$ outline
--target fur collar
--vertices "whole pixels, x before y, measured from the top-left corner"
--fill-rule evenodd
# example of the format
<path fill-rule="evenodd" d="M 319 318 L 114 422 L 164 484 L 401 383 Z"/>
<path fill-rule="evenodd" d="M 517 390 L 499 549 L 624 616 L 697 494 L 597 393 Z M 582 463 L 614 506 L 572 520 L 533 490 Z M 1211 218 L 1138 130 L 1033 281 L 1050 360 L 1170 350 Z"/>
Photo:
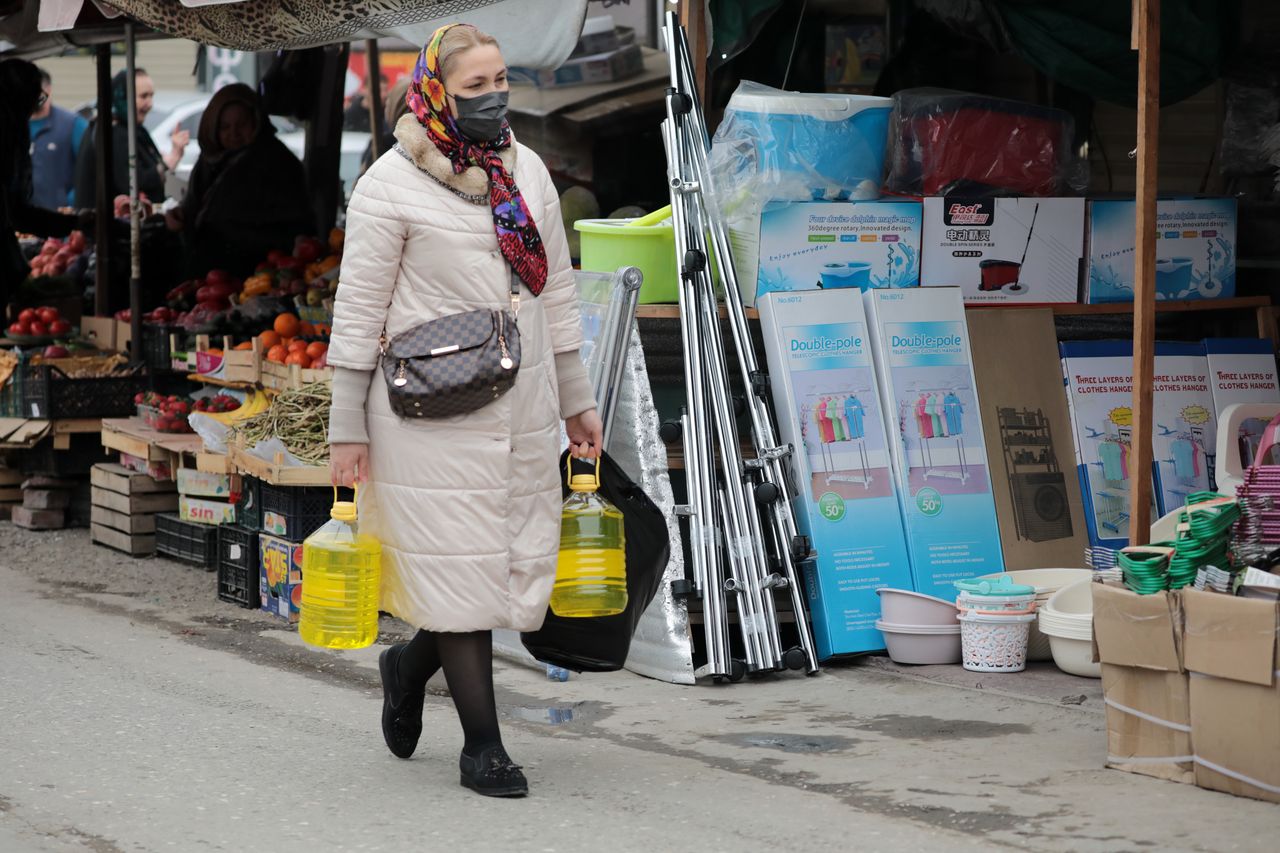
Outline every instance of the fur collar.
<path fill-rule="evenodd" d="M 489 196 L 489 180 L 485 170 L 472 165 L 461 174 L 455 174 L 448 158 L 442 154 L 413 114 L 409 113 L 399 119 L 394 132 L 396 138 L 413 163 L 445 186 L 467 196 Z M 500 152 L 500 158 L 509 173 L 514 174 L 516 162 L 516 143 L 513 135 L 510 147 Z"/>

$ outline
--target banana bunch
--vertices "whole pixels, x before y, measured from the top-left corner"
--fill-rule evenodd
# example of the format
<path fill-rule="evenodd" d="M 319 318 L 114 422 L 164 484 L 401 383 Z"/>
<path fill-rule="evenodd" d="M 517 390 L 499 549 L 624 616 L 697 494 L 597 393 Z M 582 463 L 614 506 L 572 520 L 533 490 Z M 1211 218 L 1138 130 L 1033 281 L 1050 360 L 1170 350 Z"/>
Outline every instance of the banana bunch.
<path fill-rule="evenodd" d="M 229 425 L 241 420 L 256 416 L 267 410 L 270 405 L 270 400 L 266 392 L 259 390 L 249 390 L 247 400 L 237 409 L 222 413 L 206 413 L 210 417 L 224 424 Z"/>

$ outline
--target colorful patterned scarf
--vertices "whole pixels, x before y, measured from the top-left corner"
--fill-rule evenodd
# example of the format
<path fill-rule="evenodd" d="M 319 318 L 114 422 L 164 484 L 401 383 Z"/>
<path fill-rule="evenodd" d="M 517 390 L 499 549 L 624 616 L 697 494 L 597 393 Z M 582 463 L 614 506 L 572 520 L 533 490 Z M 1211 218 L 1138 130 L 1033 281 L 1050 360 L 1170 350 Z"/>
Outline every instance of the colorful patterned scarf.
<path fill-rule="evenodd" d="M 455 174 L 461 174 L 472 165 L 484 169 L 490 177 L 490 201 L 497 238 L 502 253 L 514 271 L 535 296 L 541 292 L 547 280 L 548 265 L 545 247 L 520 191 L 511 175 L 502 163 L 499 152 L 512 144 L 510 129 L 505 122 L 498 137 L 490 142 L 477 143 L 467 138 L 459 131 L 448 105 L 439 62 L 439 47 L 446 32 L 453 26 L 468 26 L 455 24 L 438 28 L 419 56 L 406 98 L 408 105 L 440 152 L 450 160 Z"/>

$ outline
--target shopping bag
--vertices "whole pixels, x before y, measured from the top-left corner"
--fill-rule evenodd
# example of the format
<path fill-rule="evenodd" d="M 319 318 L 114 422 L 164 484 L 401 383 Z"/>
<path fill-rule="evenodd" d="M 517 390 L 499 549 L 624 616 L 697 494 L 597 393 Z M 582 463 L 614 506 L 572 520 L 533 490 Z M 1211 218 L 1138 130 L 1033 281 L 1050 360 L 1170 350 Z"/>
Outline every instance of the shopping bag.
<path fill-rule="evenodd" d="M 656 594 L 663 580 L 670 554 L 666 518 L 648 495 L 605 453 L 600 464 L 600 492 L 622 512 L 624 518 L 628 604 L 622 614 L 606 617 L 582 618 L 559 617 L 549 609 L 540 630 L 520 634 L 524 647 L 539 661 L 576 671 L 606 672 L 621 669 L 626 660 L 632 638 L 641 616 Z M 562 482 L 562 495 L 568 497 L 569 486 Z M 567 451 L 560 459 L 561 471 L 566 463 Z"/>

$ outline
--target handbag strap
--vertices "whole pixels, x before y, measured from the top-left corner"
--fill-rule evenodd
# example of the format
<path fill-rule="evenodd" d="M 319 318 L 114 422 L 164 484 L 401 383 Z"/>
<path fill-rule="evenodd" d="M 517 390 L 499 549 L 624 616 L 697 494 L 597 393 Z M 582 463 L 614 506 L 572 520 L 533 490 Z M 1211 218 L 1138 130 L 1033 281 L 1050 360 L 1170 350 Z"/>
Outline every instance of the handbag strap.
<path fill-rule="evenodd" d="M 520 281 L 513 269 L 510 272 L 510 303 L 513 319 L 518 319 L 520 303 Z M 379 350 L 382 355 L 386 356 L 387 334 L 385 324 L 378 338 Z"/>

